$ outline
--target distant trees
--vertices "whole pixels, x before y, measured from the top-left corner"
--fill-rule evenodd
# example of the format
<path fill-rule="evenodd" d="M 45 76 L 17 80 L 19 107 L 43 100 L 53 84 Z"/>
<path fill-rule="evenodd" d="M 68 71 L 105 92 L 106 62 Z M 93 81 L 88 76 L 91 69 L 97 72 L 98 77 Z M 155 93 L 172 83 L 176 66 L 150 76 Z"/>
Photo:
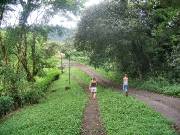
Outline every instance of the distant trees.
<path fill-rule="evenodd" d="M 178 78 L 180 78 L 179 64 L 180 60 L 179 52 L 180 40 L 179 33 L 180 28 L 179 19 L 180 17 L 179 6 L 169 5 L 169 3 L 164 2 L 162 6 L 161 1 L 156 0 L 148 1 L 144 1 L 144 2 L 136 0 L 129 1 L 125 0 L 113 0 L 93 7 L 85 12 L 79 25 L 78 31 L 76 35 L 76 47 L 78 50 L 87 52 L 87 53 L 91 60 L 91 64 L 95 66 L 108 66 L 117 70 L 131 74 L 131 76 L 137 77 L 141 79 L 149 75 L 156 75 L 160 74 L 165 76 L 172 80 L 180 81 Z"/>
<path fill-rule="evenodd" d="M 11 67 L 12 63 L 16 65 L 16 68 L 12 67 L 17 73 L 22 70 L 26 73 L 26 77 L 28 81 L 34 81 L 34 75 L 35 77 L 40 69 L 39 65 L 42 52 L 39 51 L 42 50 L 43 46 L 47 39 L 47 35 L 49 30 L 51 28 L 44 25 L 45 26 L 37 26 L 35 21 L 32 25 L 28 24 L 28 20 L 31 14 L 38 9 L 48 5 L 51 10 L 45 11 L 44 9 L 43 13 L 48 15 L 47 16 L 54 13 L 58 11 L 67 12 L 65 11 L 70 11 L 74 12 L 79 6 L 80 3 L 78 3 L 75 1 L 69 1 L 67 0 L 63 1 L 55 0 L 51 1 L 41 0 L 2 0 L 0 3 L 0 28 L 2 23 L 1 23 L 4 18 L 5 13 L 13 11 L 12 9 L 12 5 L 18 5 L 22 7 L 22 10 L 20 11 L 18 21 L 19 23 L 13 27 L 7 27 L 0 30 L 0 51 L 1 65 Z"/>
<path fill-rule="evenodd" d="M 64 13 L 67 11 L 74 12 L 79 6 L 75 1 L 63 0 L 65 1 L 57 0 L 52 1 L 48 0 L 1 0 L 0 3 L 0 95 L 7 95 L 13 97 L 14 103 L 17 103 L 19 107 L 21 103 L 21 94 L 29 88 L 33 88 L 36 80 L 35 78 L 43 72 L 43 68 L 47 68 L 47 60 L 53 55 L 48 55 L 46 52 L 46 45 L 48 34 L 51 28 L 46 24 L 40 25 L 36 22 L 32 24 L 28 23 L 28 20 L 34 11 L 35 11 L 46 6 L 50 8 L 46 11 L 44 9 L 44 15 L 48 17 L 58 11 L 62 11 Z M 17 7 L 13 7 L 16 6 L 23 7 L 20 11 L 17 20 L 18 23 L 12 26 L 2 26 L 2 21 L 4 25 L 6 21 L 6 15 L 11 12 L 13 12 Z M 35 22 L 40 20 L 35 19 Z"/>

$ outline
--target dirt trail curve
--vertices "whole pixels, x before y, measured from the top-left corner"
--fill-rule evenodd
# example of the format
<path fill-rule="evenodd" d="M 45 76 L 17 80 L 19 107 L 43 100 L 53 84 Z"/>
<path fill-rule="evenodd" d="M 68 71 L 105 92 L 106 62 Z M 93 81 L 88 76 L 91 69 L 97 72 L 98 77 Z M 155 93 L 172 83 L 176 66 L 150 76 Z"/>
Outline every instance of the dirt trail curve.
<path fill-rule="evenodd" d="M 133 96 L 149 105 L 151 107 L 158 112 L 159 112 L 165 117 L 174 123 L 174 128 L 178 131 L 176 132 L 180 133 L 180 98 L 177 98 L 163 95 L 146 91 L 143 91 L 135 89 L 130 88 L 129 91 L 129 95 Z M 73 66 L 77 67 L 81 70 L 83 71 L 90 76 L 95 77 L 96 77 L 98 82 L 104 86 L 113 87 L 117 90 L 118 90 L 120 86 L 117 85 L 111 81 L 106 79 L 95 71 L 87 66 L 80 64 L 75 64 L 74 62 Z"/>

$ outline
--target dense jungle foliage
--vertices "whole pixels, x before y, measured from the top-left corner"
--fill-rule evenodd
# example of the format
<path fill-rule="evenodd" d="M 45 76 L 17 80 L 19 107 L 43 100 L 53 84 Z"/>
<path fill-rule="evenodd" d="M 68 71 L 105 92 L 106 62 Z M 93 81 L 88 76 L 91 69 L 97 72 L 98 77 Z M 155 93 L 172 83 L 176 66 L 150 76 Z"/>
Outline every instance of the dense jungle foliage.
<path fill-rule="evenodd" d="M 81 6 L 81 2 L 77 3 L 76 1 L 63 0 L 65 1 L 57 0 L 52 1 L 48 0 L 1 0 L 0 3 L 0 117 L 4 115 L 8 112 L 24 105 L 25 104 L 29 104 L 38 103 L 40 98 L 44 96 L 44 92 L 45 92 L 48 86 L 53 80 L 57 79 L 60 73 L 57 67 L 56 59 L 55 55 L 59 48 L 52 46 L 48 41 L 48 34 L 54 30 L 61 32 L 63 28 L 59 26 L 58 28 L 47 25 L 48 20 L 49 21 L 50 17 L 59 12 L 66 14 L 67 11 L 75 13 L 80 6 Z M 29 19 L 33 14 L 33 12 L 38 12 L 40 10 L 44 14 L 42 18 L 38 21 L 38 15 L 33 23 L 29 23 Z M 13 25 L 9 25 L 8 20 L 13 21 L 13 16 L 11 15 L 17 13 L 17 8 L 21 8 L 18 14 L 18 17 L 14 18 L 18 22 Z"/>
<path fill-rule="evenodd" d="M 108 71 L 115 71 L 119 73 L 126 73 L 133 78 L 137 78 L 141 80 L 146 79 L 151 77 L 156 78 L 160 78 L 159 80 L 165 79 L 171 83 L 180 83 L 180 2 L 177 0 L 150 0 L 146 1 L 136 0 L 111 0 L 113 1 L 108 1 L 87 9 L 83 15 L 76 34 L 75 45 L 78 51 L 84 51 L 90 59 L 90 63 L 96 67 L 102 67 Z"/>

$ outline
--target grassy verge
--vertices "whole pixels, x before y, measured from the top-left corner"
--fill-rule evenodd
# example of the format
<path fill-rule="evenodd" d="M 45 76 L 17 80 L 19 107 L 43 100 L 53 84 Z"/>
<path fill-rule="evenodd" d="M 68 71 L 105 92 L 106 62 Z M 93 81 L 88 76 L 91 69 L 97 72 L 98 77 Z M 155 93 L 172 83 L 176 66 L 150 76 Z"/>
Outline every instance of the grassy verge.
<path fill-rule="evenodd" d="M 118 92 L 113 91 L 110 89 L 105 89 L 99 86 L 98 88 L 98 92 L 97 93 L 101 116 L 108 135 L 161 135 L 176 135 L 175 131 L 171 128 L 171 123 L 164 118 L 158 113 L 153 110 L 143 103 L 139 101 L 132 97 L 126 97 L 120 93 Z M 86 75 L 80 71 L 76 71 L 77 76 L 78 75 L 79 79 L 83 78 L 84 83 L 88 84 L 90 78 Z"/>
<path fill-rule="evenodd" d="M 76 82 L 72 80 L 71 85 L 71 89 L 66 91 L 65 92 L 64 87 L 68 85 L 68 73 L 64 73 L 60 80 L 53 82 L 48 91 L 49 93 L 47 97 L 42 101 L 40 103 L 33 106 L 26 107 L 17 112 L 12 116 L 3 122 L 0 123 L 0 135 L 60 135 L 76 135 L 80 134 L 81 123 L 83 112 L 87 98 L 86 94 L 85 94 L 80 86 Z"/>
<path fill-rule="evenodd" d="M 101 88 L 99 88 L 98 98 L 99 100 L 99 104 L 105 127 L 108 133 L 108 135 L 156 135 L 175 135 L 175 131 L 171 128 L 171 123 L 169 122 L 158 113 L 155 112 L 144 104 L 142 102 L 138 101 L 132 97 L 127 98 L 118 92 L 114 92 L 109 89 L 110 90 L 104 90 Z"/>
<path fill-rule="evenodd" d="M 175 96 L 180 97 L 180 84 L 170 84 L 169 82 L 156 78 L 158 79 L 149 78 L 151 79 L 149 79 L 145 81 L 133 80 L 130 82 L 132 87 L 140 89 L 144 89 L 150 91 L 163 94 L 171 96 Z"/>

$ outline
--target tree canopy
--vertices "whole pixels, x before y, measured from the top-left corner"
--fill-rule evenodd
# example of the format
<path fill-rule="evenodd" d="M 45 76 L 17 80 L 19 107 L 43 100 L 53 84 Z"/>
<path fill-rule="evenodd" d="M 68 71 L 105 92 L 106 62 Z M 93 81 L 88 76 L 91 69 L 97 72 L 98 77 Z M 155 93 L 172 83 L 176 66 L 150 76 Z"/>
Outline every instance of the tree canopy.
<path fill-rule="evenodd" d="M 157 0 L 147 1 L 139 1 L 114 0 L 92 7 L 94 8 L 87 9 L 83 16 L 81 21 L 79 24 L 78 31 L 76 35 L 76 48 L 81 51 L 85 51 L 91 59 L 90 63 L 96 66 L 104 66 L 107 68 L 111 67 L 110 70 L 112 70 L 112 67 L 119 71 L 122 71 L 130 74 L 135 77 L 143 78 L 150 74 L 153 75 L 157 75 L 161 74 L 173 80 L 179 81 L 178 79 L 180 76 L 179 68 L 180 62 L 180 52 L 179 48 L 180 44 L 180 26 L 179 22 L 180 17 L 179 6 L 175 6 L 168 3 L 162 2 Z M 116 62 L 115 67 L 111 66 Z"/>

